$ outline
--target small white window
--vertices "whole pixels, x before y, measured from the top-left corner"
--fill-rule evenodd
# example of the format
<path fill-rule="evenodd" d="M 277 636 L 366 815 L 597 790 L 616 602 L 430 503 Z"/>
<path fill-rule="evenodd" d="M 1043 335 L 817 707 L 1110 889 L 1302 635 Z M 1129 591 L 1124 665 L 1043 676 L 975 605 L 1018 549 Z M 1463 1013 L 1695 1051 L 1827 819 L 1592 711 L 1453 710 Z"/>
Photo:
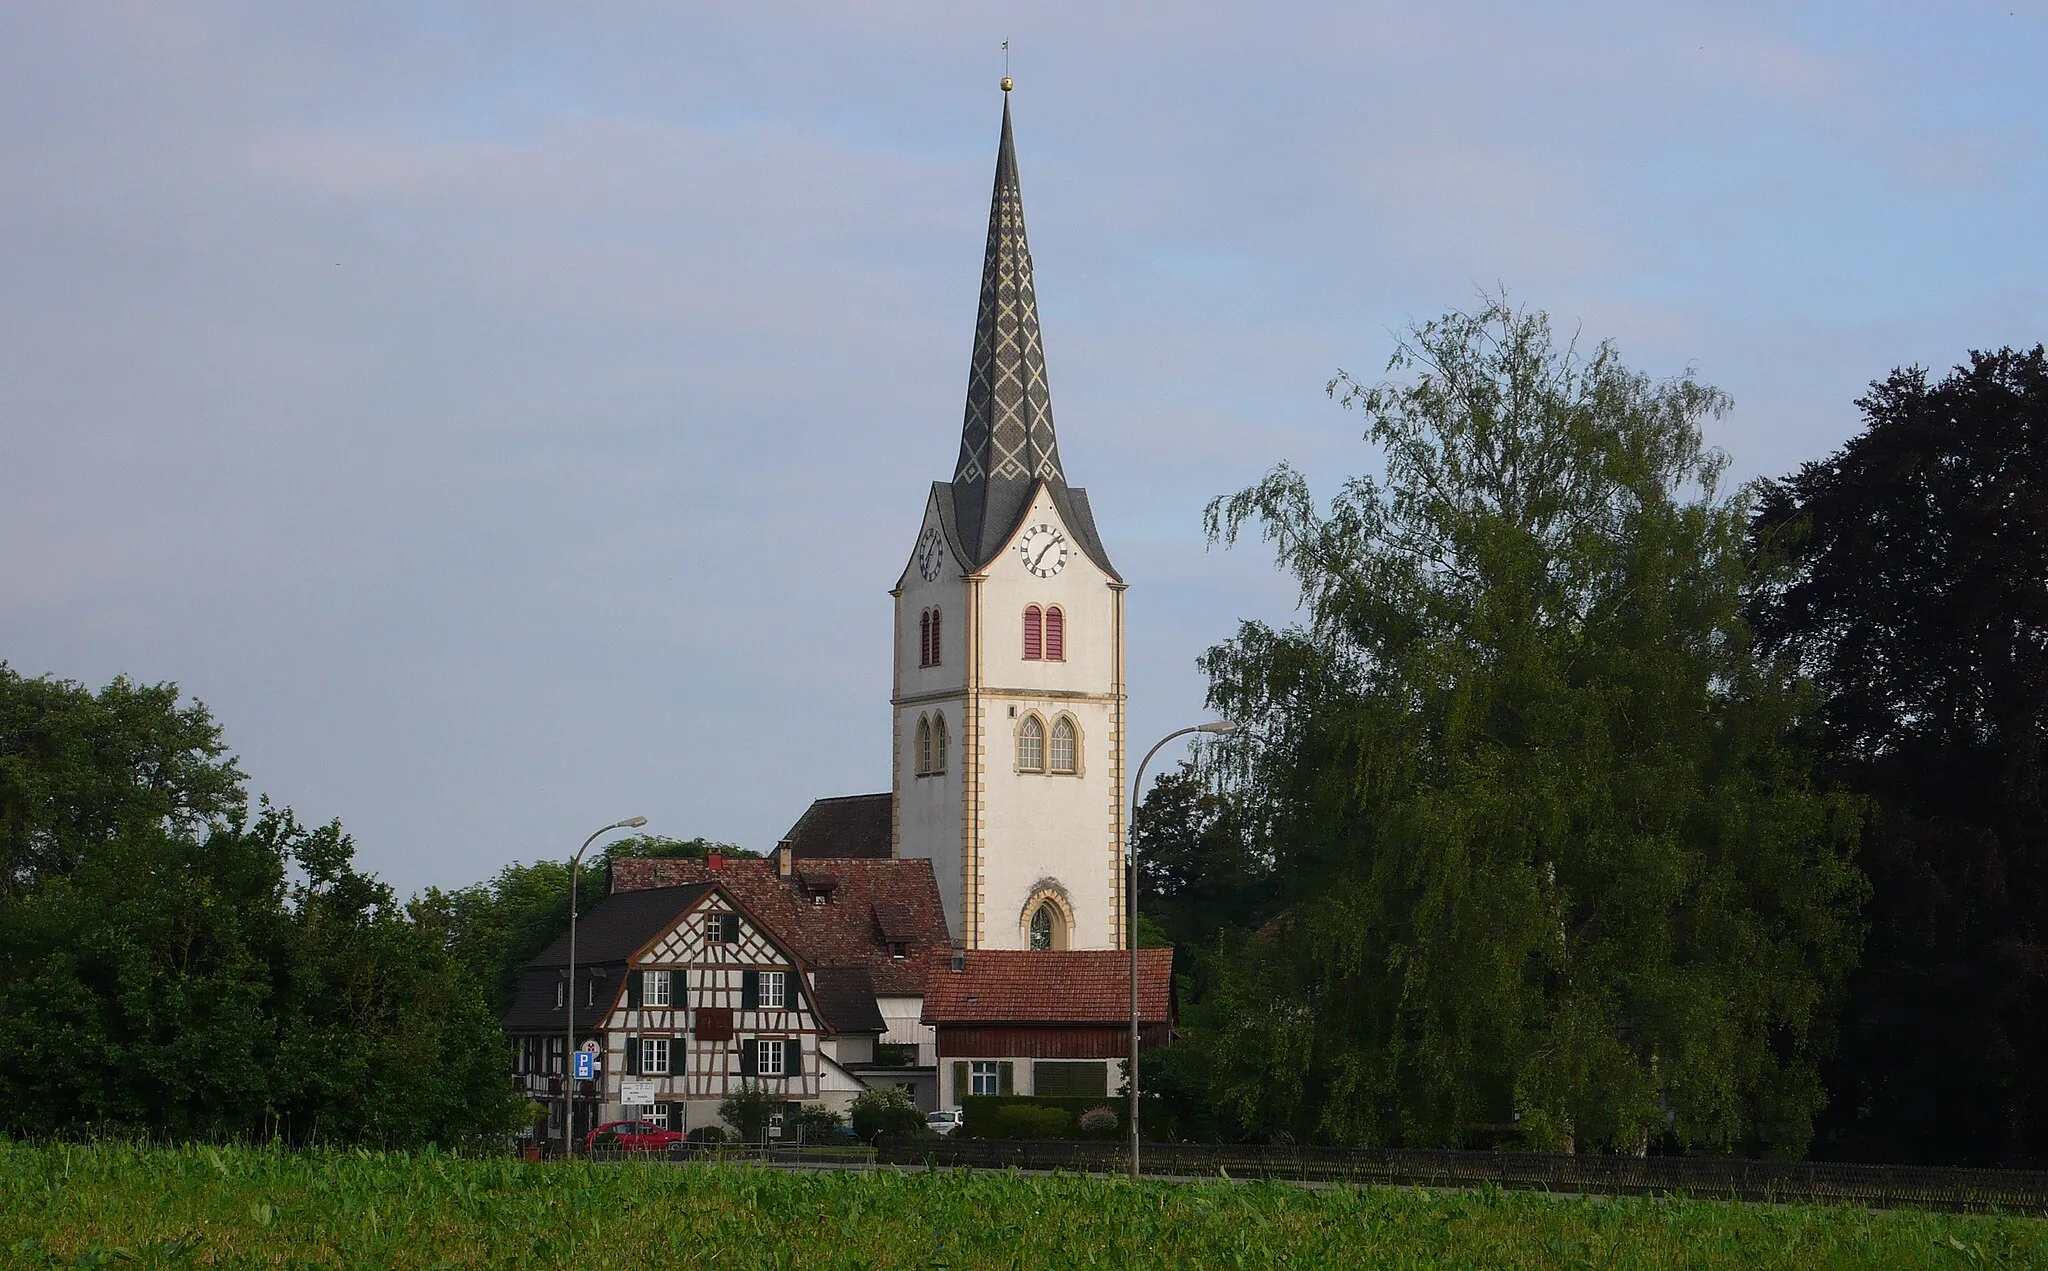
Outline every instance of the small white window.
<path fill-rule="evenodd" d="M 759 1074 L 763 1076 L 781 1076 L 786 1072 L 784 1049 L 787 1043 L 780 1040 L 763 1040 L 759 1042 L 758 1061 Z"/>
<path fill-rule="evenodd" d="M 933 761 L 929 771 L 934 775 L 946 773 L 948 758 L 948 730 L 943 714 L 939 714 L 934 717 L 933 730 Z"/>
<path fill-rule="evenodd" d="M 663 1129 L 670 1128 L 669 1105 L 665 1104 L 644 1105 L 639 1117 Z"/>
<path fill-rule="evenodd" d="M 586 1005 L 596 1005 L 596 980 L 594 976 L 586 981 Z"/>
<path fill-rule="evenodd" d="M 999 1078 L 998 1063 L 994 1061 L 973 1061 L 970 1067 L 970 1093 L 974 1095 L 995 1095 L 999 1093 Z"/>
<path fill-rule="evenodd" d="M 670 1038 L 641 1038 L 641 1073 L 645 1075 L 662 1075 L 670 1072 Z"/>
<path fill-rule="evenodd" d="M 667 1007 L 672 1005 L 671 987 L 672 983 L 672 976 L 670 971 L 648 971 L 643 973 L 642 1004 L 649 1007 Z"/>
<path fill-rule="evenodd" d="M 706 925 L 706 940 L 715 943 L 733 943 L 738 941 L 738 918 L 736 914 L 728 913 L 714 913 L 707 916 Z"/>
<path fill-rule="evenodd" d="M 567 988 L 566 980 L 557 980 L 555 987 L 555 1009 L 561 1009 L 565 1006 Z"/>
<path fill-rule="evenodd" d="M 915 750 L 915 775 L 920 777 L 929 775 L 933 770 L 933 734 L 928 717 L 921 716 L 916 729 Z"/>
<path fill-rule="evenodd" d="M 761 972 L 759 979 L 759 1006 L 764 1009 L 780 1009 L 784 1007 L 786 998 L 785 981 L 785 972 Z"/>

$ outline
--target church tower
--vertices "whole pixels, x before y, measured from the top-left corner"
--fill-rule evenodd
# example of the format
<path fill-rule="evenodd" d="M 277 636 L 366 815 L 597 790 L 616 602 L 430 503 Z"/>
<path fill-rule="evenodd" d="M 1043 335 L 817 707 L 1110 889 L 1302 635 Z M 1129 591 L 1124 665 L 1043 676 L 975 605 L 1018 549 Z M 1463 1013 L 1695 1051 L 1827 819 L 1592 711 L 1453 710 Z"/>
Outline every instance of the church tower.
<path fill-rule="evenodd" d="M 953 479 L 933 483 L 910 560 L 895 588 L 893 822 L 896 856 L 932 860 L 951 929 L 970 949 L 1123 948 L 1124 583 L 1101 545 L 1085 490 L 1068 486 L 1056 443 L 1014 150 L 1007 81 L 960 450 Z"/>

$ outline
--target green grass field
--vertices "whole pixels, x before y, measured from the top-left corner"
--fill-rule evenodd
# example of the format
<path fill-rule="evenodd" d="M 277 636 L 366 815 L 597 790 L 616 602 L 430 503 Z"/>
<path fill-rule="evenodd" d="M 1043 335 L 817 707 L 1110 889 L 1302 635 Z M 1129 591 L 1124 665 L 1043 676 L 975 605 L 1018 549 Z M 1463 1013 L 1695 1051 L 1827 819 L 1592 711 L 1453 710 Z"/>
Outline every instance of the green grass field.
<path fill-rule="evenodd" d="M 10 1268 L 97 1266 L 340 1268 L 837 1268 L 1297 1267 L 1500 1268 L 1665 1267 L 1707 1268 L 2048 1267 L 2048 1220 L 1659 1200 L 1557 1198 L 1525 1193 L 1426 1193 L 1396 1189 L 1307 1191 L 1277 1184 L 1141 1185 L 1078 1177 L 940 1173 L 807 1174 L 734 1166 L 564 1166 L 375 1153 L 0 1145 L 0 1264 Z"/>

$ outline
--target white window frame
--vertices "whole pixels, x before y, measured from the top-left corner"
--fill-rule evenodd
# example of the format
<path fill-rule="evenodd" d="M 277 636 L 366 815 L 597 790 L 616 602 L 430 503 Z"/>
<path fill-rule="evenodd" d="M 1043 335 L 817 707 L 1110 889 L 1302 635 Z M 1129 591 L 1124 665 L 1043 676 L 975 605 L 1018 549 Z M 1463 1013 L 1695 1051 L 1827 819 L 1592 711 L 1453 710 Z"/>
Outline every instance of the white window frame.
<path fill-rule="evenodd" d="M 757 1075 L 764 1077 L 781 1077 L 786 1075 L 785 1048 L 789 1043 L 783 1039 L 759 1039 L 756 1058 Z"/>
<path fill-rule="evenodd" d="M 758 980 L 758 1005 L 760 1009 L 785 1009 L 787 1004 L 787 980 L 786 973 L 779 971 L 761 971 Z"/>
<path fill-rule="evenodd" d="M 567 995 L 567 983 L 566 979 L 557 978 L 554 1009 L 563 1009 L 566 1003 Z"/>
<path fill-rule="evenodd" d="M 650 970 L 642 973 L 642 1006 L 647 1007 L 657 1007 L 664 1008 L 672 1006 L 672 972 L 664 970 Z"/>
<path fill-rule="evenodd" d="M 1047 735 L 1047 769 L 1054 775 L 1078 775 L 1080 756 L 1080 729 L 1071 717 L 1064 715 L 1055 720 Z M 1062 741 L 1065 747 L 1065 756 L 1061 756 Z"/>
<path fill-rule="evenodd" d="M 1000 1070 L 998 1061 L 971 1061 L 969 1066 L 969 1095 L 997 1095 L 1000 1090 Z"/>
<path fill-rule="evenodd" d="M 666 1037 L 641 1037 L 640 1041 L 641 1051 L 640 1074 L 645 1075 L 670 1075 L 671 1039 Z"/>
<path fill-rule="evenodd" d="M 706 939 L 708 943 L 730 944 L 738 942 L 738 932 L 737 915 L 724 911 L 707 914 Z M 727 936 L 728 924 L 731 934 Z"/>

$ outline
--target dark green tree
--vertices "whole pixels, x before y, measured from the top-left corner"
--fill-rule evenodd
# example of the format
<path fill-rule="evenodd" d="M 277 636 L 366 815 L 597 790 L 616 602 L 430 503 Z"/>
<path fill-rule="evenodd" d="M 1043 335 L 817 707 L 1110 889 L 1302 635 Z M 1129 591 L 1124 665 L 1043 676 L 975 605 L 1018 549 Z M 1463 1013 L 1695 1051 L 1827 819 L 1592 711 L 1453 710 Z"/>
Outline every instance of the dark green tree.
<path fill-rule="evenodd" d="M 1703 445 L 1700 422 L 1725 410 L 1725 396 L 1689 377 L 1657 384 L 1625 367 L 1611 347 L 1558 349 L 1546 319 L 1494 303 L 1414 328 L 1388 367 L 1406 379 L 1366 386 L 1341 373 L 1330 392 L 1365 415 L 1385 476 L 1352 478 L 1324 512 L 1290 468 L 1209 508 L 1210 533 L 1226 542 L 1256 524 L 1300 583 L 1304 622 L 1282 631 L 1251 622 L 1205 657 L 1212 706 L 1246 726 L 1214 759 L 1280 887 L 1280 912 L 1235 947 L 1210 1007 L 1217 1091 L 1248 1130 L 1345 1142 L 1451 1144 L 1489 1141 L 1513 1130 L 1530 1147 L 1642 1151 L 1654 1143 L 1797 1154 L 1808 1144 L 1835 1002 L 1857 947 L 1862 880 L 1850 858 L 1855 817 L 1808 781 L 1806 758 L 1785 741 L 1801 719 L 1793 686 L 1755 655 L 1741 617 L 1748 501 L 1718 492 L 1724 458 Z"/>
<path fill-rule="evenodd" d="M 179 1137 L 318 1137 L 389 1144 L 469 1145 L 500 1135 L 518 1110 L 503 1079 L 505 1048 L 476 983 L 436 940 L 406 919 L 381 883 L 352 869 L 352 848 L 337 824 L 308 831 L 288 811 L 262 806 L 252 823 L 241 779 L 203 705 L 180 703 L 176 687 L 115 681 L 97 694 L 71 682 L 25 678 L 0 663 L 0 997 L 0 1129 L 33 1133 L 142 1131 Z"/>
<path fill-rule="evenodd" d="M 1896 1160 L 1967 1162 L 2048 1155 L 2048 815 L 2044 815 L 2044 741 L 2048 741 L 2048 359 L 2039 347 L 1978 354 L 1937 382 L 1919 367 L 1896 371 L 1859 401 L 1867 428 L 1839 452 L 1768 488 L 1752 526 L 1761 566 L 1750 615 L 1761 646 L 1812 678 L 1822 694 L 1827 771 L 1869 798 L 1862 859 L 1873 885 L 1868 953 L 1852 983 L 1828 1121 L 1842 1152 Z"/>

